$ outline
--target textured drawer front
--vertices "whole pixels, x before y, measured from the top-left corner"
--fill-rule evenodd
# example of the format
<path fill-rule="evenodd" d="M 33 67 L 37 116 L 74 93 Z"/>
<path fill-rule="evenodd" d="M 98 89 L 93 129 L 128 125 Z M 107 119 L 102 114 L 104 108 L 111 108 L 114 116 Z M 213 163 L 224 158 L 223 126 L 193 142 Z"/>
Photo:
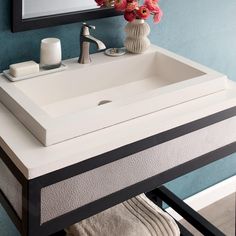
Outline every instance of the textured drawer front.
<path fill-rule="evenodd" d="M 0 188 L 11 204 L 20 218 L 21 220 L 22 216 L 22 186 L 14 176 L 0 158 Z"/>
<path fill-rule="evenodd" d="M 69 212 L 98 199 L 141 181 L 156 175 L 162 172 L 191 160 L 197 157 L 236 141 L 236 117 L 234 117 L 188 134 L 164 143 L 103 166 L 84 173 L 71 178 L 43 188 L 41 192 L 41 224 L 54 218 Z"/>

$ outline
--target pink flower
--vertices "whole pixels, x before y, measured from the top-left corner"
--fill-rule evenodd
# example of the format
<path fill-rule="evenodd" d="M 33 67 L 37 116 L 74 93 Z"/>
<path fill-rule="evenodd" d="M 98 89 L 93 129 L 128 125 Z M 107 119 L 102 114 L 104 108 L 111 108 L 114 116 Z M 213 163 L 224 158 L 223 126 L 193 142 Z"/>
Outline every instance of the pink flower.
<path fill-rule="evenodd" d="M 163 15 L 163 14 L 162 10 L 158 7 L 158 10 L 154 12 L 154 19 L 153 17 L 154 23 L 159 23 L 160 22 Z"/>
<path fill-rule="evenodd" d="M 98 6 L 102 6 L 104 4 L 104 0 L 95 0 L 95 2 L 96 2 Z"/>
<path fill-rule="evenodd" d="M 131 12 L 126 11 L 125 10 L 124 17 L 128 22 L 132 22 L 136 17 L 135 13 L 132 11 Z"/>
<path fill-rule="evenodd" d="M 145 0 L 144 3 L 144 5 L 157 5 L 159 1 L 160 0 Z"/>
<path fill-rule="evenodd" d="M 146 19 L 150 16 L 150 12 L 148 8 L 144 5 L 142 6 L 137 10 L 137 14 L 140 19 Z"/>
<path fill-rule="evenodd" d="M 134 9 L 138 8 L 138 2 L 136 1 L 129 1 L 127 2 L 126 11 L 130 12 L 136 10 Z"/>
<path fill-rule="evenodd" d="M 127 5 L 127 0 L 115 0 L 114 6 L 117 11 L 124 11 Z"/>
<path fill-rule="evenodd" d="M 145 0 L 144 5 L 148 7 L 147 8 L 152 12 L 155 11 L 158 6 L 157 7 L 158 0 Z"/>

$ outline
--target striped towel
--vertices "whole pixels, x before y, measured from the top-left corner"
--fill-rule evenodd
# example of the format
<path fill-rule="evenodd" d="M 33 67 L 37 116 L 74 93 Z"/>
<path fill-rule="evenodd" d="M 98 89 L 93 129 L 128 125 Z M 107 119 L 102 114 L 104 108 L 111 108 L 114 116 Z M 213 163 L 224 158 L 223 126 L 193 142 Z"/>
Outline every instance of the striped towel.
<path fill-rule="evenodd" d="M 143 194 L 140 195 L 102 212 L 96 215 L 91 217 L 71 226 L 66 230 L 68 236 L 176 236 L 181 234 L 175 220 L 162 210 L 151 201 Z"/>

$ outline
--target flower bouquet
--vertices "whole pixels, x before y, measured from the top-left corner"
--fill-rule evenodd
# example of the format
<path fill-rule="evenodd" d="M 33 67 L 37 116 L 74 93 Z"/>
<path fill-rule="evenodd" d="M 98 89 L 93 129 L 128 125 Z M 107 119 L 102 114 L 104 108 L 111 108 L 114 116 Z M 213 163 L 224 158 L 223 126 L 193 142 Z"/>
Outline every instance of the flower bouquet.
<path fill-rule="evenodd" d="M 141 3 L 140 5 L 140 1 L 136 0 L 95 0 L 98 6 L 103 7 L 110 7 L 114 6 L 117 11 L 123 11 L 124 13 L 124 17 L 128 22 L 132 22 L 136 19 L 142 19 L 146 20 L 150 15 L 154 15 L 153 16 L 154 23 L 159 23 L 161 20 L 163 13 L 161 9 L 158 5 L 158 0 L 144 0 L 142 5 Z"/>
<path fill-rule="evenodd" d="M 136 19 L 141 19 L 145 20 L 151 16 L 152 14 L 154 23 L 159 23 L 161 20 L 163 13 L 161 9 L 158 5 L 158 0 L 146 0 L 142 1 L 143 3 L 144 4 L 140 4 L 141 1 L 133 0 L 115 0 L 114 2 L 114 6 L 117 11 L 123 11 L 124 13 L 124 17 L 128 22 L 132 22 Z"/>

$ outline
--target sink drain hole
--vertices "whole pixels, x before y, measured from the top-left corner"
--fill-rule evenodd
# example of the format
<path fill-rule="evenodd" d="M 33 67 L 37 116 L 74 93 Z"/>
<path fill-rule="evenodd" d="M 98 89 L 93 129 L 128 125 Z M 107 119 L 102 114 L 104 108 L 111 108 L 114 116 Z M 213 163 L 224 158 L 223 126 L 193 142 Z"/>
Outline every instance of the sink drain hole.
<path fill-rule="evenodd" d="M 99 102 L 98 105 L 99 106 L 109 103 L 113 102 L 109 100 L 103 100 Z"/>

